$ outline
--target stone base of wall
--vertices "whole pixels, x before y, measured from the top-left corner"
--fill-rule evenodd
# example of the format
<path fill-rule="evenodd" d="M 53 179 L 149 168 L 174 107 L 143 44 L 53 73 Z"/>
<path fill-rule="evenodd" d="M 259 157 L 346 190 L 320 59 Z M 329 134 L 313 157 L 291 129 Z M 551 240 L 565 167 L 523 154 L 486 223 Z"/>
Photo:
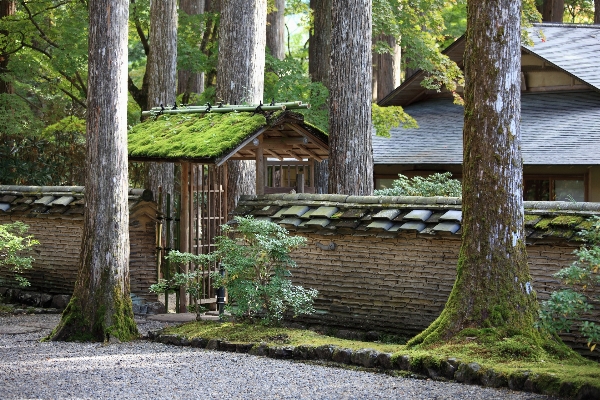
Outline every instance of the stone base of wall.
<path fill-rule="evenodd" d="M 15 302 L 29 307 L 44 308 L 48 308 L 60 310 L 64 310 L 67 306 L 71 298 L 71 295 L 59 294 L 52 295 L 52 294 L 36 292 L 13 288 L 5 287 L 0 287 L 0 298 L 10 303 Z M 157 302 L 150 302 L 145 299 L 132 294 L 132 299 L 133 311 L 135 315 L 158 314 L 165 313 L 165 309 L 164 304 Z"/>

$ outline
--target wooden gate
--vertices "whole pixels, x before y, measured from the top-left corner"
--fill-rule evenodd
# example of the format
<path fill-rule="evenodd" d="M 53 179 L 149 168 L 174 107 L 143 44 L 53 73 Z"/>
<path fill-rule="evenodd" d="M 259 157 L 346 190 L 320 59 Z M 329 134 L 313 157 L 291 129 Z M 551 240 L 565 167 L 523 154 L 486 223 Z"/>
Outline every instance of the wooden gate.
<path fill-rule="evenodd" d="M 213 164 L 188 164 L 188 168 L 182 168 L 182 207 L 181 224 L 189 224 L 186 230 L 182 225 L 181 234 L 182 242 L 180 246 L 181 250 L 195 254 L 207 254 L 215 250 L 215 238 L 221 234 L 221 225 L 227 222 L 226 217 L 226 167 L 218 167 Z M 216 290 L 212 286 L 211 274 L 218 271 L 218 266 L 215 264 L 210 266 L 190 265 L 188 270 L 192 271 L 202 268 L 202 290 L 198 300 L 200 304 L 209 304 L 211 309 L 215 309 L 216 299 Z M 185 170 L 188 170 L 189 182 L 184 182 Z M 184 195 L 187 186 L 189 196 Z M 187 206 L 183 203 L 184 199 L 188 202 Z M 185 219 L 183 213 L 188 213 Z M 184 243 L 186 237 L 188 243 Z M 191 304 L 189 301 L 184 303 Z"/>

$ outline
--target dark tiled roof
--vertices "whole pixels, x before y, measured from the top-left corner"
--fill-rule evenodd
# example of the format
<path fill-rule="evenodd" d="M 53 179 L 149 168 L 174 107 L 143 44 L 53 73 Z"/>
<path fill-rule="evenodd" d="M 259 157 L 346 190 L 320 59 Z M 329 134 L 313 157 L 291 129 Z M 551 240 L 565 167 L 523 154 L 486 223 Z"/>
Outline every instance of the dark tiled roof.
<path fill-rule="evenodd" d="M 81 216 L 84 212 L 84 194 L 85 188 L 82 186 L 22 186 L 0 185 L 0 215 L 5 214 L 13 214 L 26 215 L 31 218 L 42 215 L 63 216 Z M 152 191 L 141 189 L 129 189 L 128 197 L 130 210 L 141 201 L 152 201 Z"/>
<path fill-rule="evenodd" d="M 591 89 L 600 91 L 600 42 L 600 25 L 546 24 L 536 24 L 528 29 L 529 36 L 533 43 L 532 47 L 523 44 L 522 49 L 525 53 L 532 54 L 543 59 L 568 74 L 589 85 Z M 421 100 L 432 94 L 438 95 L 437 92 L 428 90 L 421 86 L 422 80 L 427 77 L 427 73 L 422 70 L 418 70 L 398 87 L 378 102 L 380 106 L 396 105 L 405 107 Z M 464 34 L 447 48 L 443 52 L 462 69 L 465 44 Z"/>
<path fill-rule="evenodd" d="M 588 91 L 580 92 L 527 94 L 522 96 L 521 126 L 522 150 L 525 165 L 596 165 L 600 163 L 600 93 Z M 452 99 L 435 99 L 421 102 L 405 107 L 406 112 L 415 118 L 419 125 L 418 129 L 392 128 L 390 139 L 373 136 L 374 164 L 462 164 L 462 145 L 463 107 L 452 103 Z"/>
<path fill-rule="evenodd" d="M 411 232 L 424 235 L 460 235 L 462 218 L 461 199 L 445 197 L 366 196 L 322 195 L 316 194 L 277 194 L 258 196 L 242 196 L 235 211 L 235 215 L 250 216 L 278 223 L 290 231 L 313 233 L 325 235 L 346 234 L 366 236 L 395 237 L 402 233 Z M 577 231 L 590 228 L 586 219 L 592 215 L 600 215 L 600 203 L 542 202 L 525 202 L 525 224 L 526 234 L 529 240 L 548 238 L 578 240 Z"/>
<path fill-rule="evenodd" d="M 600 91 L 600 27 L 596 25 L 541 24 L 537 24 L 528 30 L 530 38 L 533 42 L 533 46 L 523 46 L 527 51 L 540 57 L 596 89 Z"/>

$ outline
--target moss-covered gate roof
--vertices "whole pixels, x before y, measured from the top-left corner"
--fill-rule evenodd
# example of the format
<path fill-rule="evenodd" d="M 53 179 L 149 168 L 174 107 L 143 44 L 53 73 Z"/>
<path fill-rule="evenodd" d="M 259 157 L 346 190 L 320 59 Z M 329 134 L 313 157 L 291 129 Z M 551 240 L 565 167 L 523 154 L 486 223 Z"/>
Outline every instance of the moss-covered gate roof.
<path fill-rule="evenodd" d="M 305 122 L 301 114 L 288 111 L 279 111 L 271 114 L 243 112 L 170 115 L 163 115 L 135 126 L 128 132 L 128 152 L 130 161 L 145 161 L 192 162 L 212 164 L 221 164 L 228 159 L 255 159 L 253 140 L 262 134 L 264 139 L 272 139 L 265 142 L 265 155 L 281 159 L 289 157 L 327 159 L 328 147 L 328 139 L 326 134 Z"/>

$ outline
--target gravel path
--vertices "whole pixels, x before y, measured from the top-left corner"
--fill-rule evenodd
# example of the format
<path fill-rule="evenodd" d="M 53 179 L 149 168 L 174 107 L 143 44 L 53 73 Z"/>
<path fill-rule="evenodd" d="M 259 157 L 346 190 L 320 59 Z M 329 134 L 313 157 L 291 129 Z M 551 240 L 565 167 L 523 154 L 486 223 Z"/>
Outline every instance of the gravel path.
<path fill-rule="evenodd" d="M 160 344 L 142 340 L 128 343 L 107 345 L 57 342 L 41 343 L 37 340 L 48 332 L 59 320 L 59 315 L 21 315 L 0 318 L 0 341 L 0 399 L 235 399 L 520 399 L 549 399 L 545 396 L 435 381 L 399 378 L 377 373 L 354 371 L 258 357 L 242 354 L 219 352 Z M 137 322 L 142 333 L 162 327 L 164 323 L 141 320 Z"/>

